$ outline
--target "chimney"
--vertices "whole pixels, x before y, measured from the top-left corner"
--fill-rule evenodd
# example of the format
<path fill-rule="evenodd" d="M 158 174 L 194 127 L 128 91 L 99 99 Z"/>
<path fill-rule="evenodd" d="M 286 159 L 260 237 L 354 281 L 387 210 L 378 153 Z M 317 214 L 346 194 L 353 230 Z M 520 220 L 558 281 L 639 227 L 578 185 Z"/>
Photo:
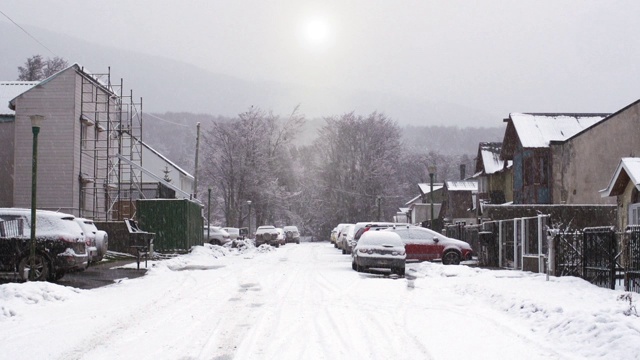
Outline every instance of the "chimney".
<path fill-rule="evenodd" d="M 466 174 L 465 175 L 466 170 L 466 166 L 465 164 L 461 164 L 460 167 L 460 180 L 465 180 Z"/>

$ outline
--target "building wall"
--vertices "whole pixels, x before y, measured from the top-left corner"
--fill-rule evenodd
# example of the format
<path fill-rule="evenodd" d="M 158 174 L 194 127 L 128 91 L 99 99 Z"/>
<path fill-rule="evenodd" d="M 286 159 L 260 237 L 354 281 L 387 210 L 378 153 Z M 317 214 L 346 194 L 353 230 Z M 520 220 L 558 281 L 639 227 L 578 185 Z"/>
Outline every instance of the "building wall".
<path fill-rule="evenodd" d="M 69 95 L 75 92 L 75 70 L 71 68 L 44 84 L 37 85 L 16 99 L 15 146 L 14 162 L 15 166 L 13 203 L 18 207 L 31 207 L 32 165 L 32 134 L 30 115 L 38 114 L 45 116 L 39 133 L 38 162 L 37 207 L 41 209 L 50 209 L 71 212 L 75 209 L 74 196 L 78 180 L 74 166 L 77 156 L 74 148 L 76 144 L 74 124 L 76 119 L 74 97 Z"/>
<path fill-rule="evenodd" d="M 629 205 L 636 203 L 640 201 L 639 197 L 639 193 L 635 185 L 630 181 L 629 181 L 623 193 L 619 196 L 617 196 L 618 214 L 617 220 L 617 224 L 618 229 L 625 229 L 629 222 Z"/>
<path fill-rule="evenodd" d="M 0 116 L 0 144 L 2 144 L 0 155 L 0 207 L 13 207 L 13 196 L 14 182 L 13 178 L 14 162 L 14 148 L 15 124 L 13 116 Z"/>
<path fill-rule="evenodd" d="M 554 203 L 579 204 L 614 204 L 616 200 L 612 197 L 601 197 L 598 191 L 606 187 L 619 162 L 621 157 L 640 156 L 640 102 L 636 102 L 577 136 L 563 143 L 551 145 L 552 151 L 552 173 L 555 174 L 552 194 Z"/>
<path fill-rule="evenodd" d="M 193 177 L 185 175 L 177 170 L 169 163 L 150 150 L 143 146 L 142 161 L 142 166 L 153 173 L 161 179 L 165 176 L 164 171 L 166 166 L 171 172 L 167 175 L 172 179 L 171 184 L 177 187 L 188 194 L 193 194 L 193 189 L 194 181 Z M 157 182 L 157 180 L 143 173 L 142 178 L 145 182 Z M 184 195 L 176 193 L 177 198 L 184 198 Z"/>

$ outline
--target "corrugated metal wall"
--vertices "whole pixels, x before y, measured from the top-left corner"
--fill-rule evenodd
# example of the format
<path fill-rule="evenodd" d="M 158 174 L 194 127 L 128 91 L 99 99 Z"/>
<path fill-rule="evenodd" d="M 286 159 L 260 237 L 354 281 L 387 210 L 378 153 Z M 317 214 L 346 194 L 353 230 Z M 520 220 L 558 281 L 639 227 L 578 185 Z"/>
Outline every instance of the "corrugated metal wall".
<path fill-rule="evenodd" d="M 165 252 L 187 252 L 193 246 L 203 244 L 203 221 L 200 204 L 186 199 L 151 199 L 147 200 L 137 200 L 137 217 L 139 222 L 140 228 L 146 231 L 155 233 L 154 242 L 154 251 Z"/>

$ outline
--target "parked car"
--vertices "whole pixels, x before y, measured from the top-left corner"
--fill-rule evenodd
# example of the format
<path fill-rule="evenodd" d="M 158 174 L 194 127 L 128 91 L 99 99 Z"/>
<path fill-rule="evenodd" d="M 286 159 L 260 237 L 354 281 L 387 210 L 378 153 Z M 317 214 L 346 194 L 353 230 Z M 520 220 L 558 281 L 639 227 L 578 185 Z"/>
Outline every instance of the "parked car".
<path fill-rule="evenodd" d="M 405 264 L 406 256 L 405 247 L 399 235 L 393 232 L 383 231 L 371 231 L 363 234 L 353 250 L 352 259 L 352 268 L 360 273 L 372 269 L 390 269 L 392 274 L 404 275 L 405 271 Z"/>
<path fill-rule="evenodd" d="M 343 228 L 338 239 L 338 248 L 341 249 L 343 255 L 344 254 L 350 253 L 350 249 L 348 253 L 347 251 L 348 245 L 348 238 L 350 233 L 352 238 L 354 233 L 353 230 L 356 224 L 349 224 L 344 227 Z"/>
<path fill-rule="evenodd" d="M 276 228 L 277 233 L 278 233 L 277 237 L 277 241 L 278 245 L 285 245 L 286 243 L 286 236 L 283 228 Z"/>
<path fill-rule="evenodd" d="M 203 236 L 204 242 L 207 242 L 213 245 L 223 245 L 231 241 L 229 233 L 224 230 L 218 226 L 209 226 L 205 225 L 203 231 L 204 231 Z"/>
<path fill-rule="evenodd" d="M 417 226 L 396 226 L 381 230 L 385 232 L 393 232 L 399 235 L 405 245 L 407 256 L 407 261 L 430 261 L 439 260 L 445 265 L 456 265 L 465 260 L 471 260 L 473 255 L 473 250 L 469 244 L 461 240 L 450 238 L 433 230 Z"/>
<path fill-rule="evenodd" d="M 285 226 L 283 229 L 285 233 L 285 239 L 287 243 L 291 242 L 291 243 L 295 242 L 297 244 L 301 243 L 300 242 L 300 234 L 298 228 L 295 226 Z"/>
<path fill-rule="evenodd" d="M 345 225 L 348 225 L 345 223 L 339 223 L 333 230 L 331 235 L 331 241 L 336 249 L 338 246 L 338 238 L 342 229 Z"/>
<path fill-rule="evenodd" d="M 268 244 L 272 246 L 279 247 L 280 244 L 278 240 L 278 232 L 274 226 L 270 225 L 264 225 L 266 226 L 261 226 L 257 228 L 255 235 L 255 246 L 257 247 L 263 244 Z"/>
<path fill-rule="evenodd" d="M 337 248 L 343 251 L 343 255 L 344 254 L 343 245 L 346 235 L 349 230 L 354 224 L 349 223 L 345 223 L 341 228 L 338 233 L 336 241 Z"/>
<path fill-rule="evenodd" d="M 223 227 L 222 230 L 226 231 L 229 235 L 231 240 L 236 240 L 240 238 L 241 238 L 240 231 L 240 229 L 239 228 L 231 227 Z"/>
<path fill-rule="evenodd" d="M 108 234 L 104 231 L 98 229 L 92 220 L 83 218 L 76 217 L 75 221 L 79 224 L 83 231 L 85 238 L 85 243 L 87 247 L 88 261 L 89 264 L 101 261 L 106 253 L 108 248 Z"/>
<path fill-rule="evenodd" d="M 22 280 L 26 280 L 27 270 L 34 272 L 34 279 L 40 281 L 48 280 L 54 281 L 63 277 L 65 273 L 84 270 L 88 263 L 88 257 L 84 235 L 74 216 L 70 214 L 41 210 L 36 210 L 36 242 L 35 267 L 31 270 L 30 259 L 31 210 L 18 208 L 0 208 L 0 225 L 2 229 L 0 237 L 0 271 L 7 272 L 16 272 Z"/>

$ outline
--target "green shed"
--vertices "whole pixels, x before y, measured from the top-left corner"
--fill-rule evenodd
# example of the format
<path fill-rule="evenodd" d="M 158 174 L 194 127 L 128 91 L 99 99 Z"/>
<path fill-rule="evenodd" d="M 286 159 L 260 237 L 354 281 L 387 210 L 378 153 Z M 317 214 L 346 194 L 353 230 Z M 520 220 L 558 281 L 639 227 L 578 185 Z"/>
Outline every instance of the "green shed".
<path fill-rule="evenodd" d="M 140 228 L 146 231 L 155 233 L 155 236 L 153 245 L 154 251 L 163 252 L 188 252 L 193 245 L 203 245 L 203 230 L 204 224 L 202 214 L 202 204 L 186 199 L 141 199 L 136 201 L 137 211 L 137 217 Z"/>

